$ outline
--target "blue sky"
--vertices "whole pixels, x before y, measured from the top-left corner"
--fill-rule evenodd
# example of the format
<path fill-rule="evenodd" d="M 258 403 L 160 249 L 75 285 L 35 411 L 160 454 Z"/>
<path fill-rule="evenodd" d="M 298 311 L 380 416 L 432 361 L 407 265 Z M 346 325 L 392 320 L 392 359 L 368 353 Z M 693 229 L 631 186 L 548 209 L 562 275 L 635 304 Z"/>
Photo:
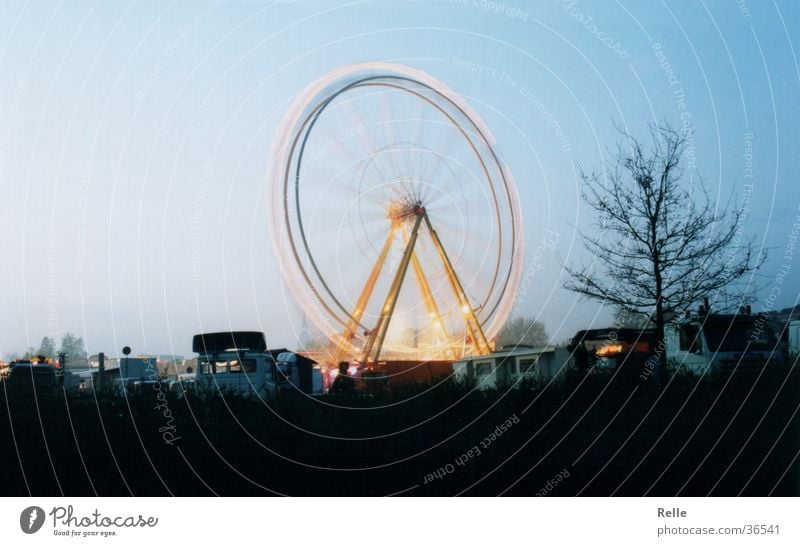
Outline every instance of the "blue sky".
<path fill-rule="evenodd" d="M 270 344 L 294 347 L 303 321 L 283 286 L 270 246 L 265 198 L 268 151 L 281 116 L 292 97 L 329 70 L 345 64 L 377 60 L 399 62 L 426 71 L 466 98 L 495 134 L 498 151 L 515 175 L 523 208 L 527 246 L 525 292 L 517 311 L 543 320 L 555 340 L 563 340 L 580 328 L 609 323 L 609 310 L 561 290 L 561 263 L 587 260 L 575 237 L 575 227 L 588 227 L 592 218 L 578 198 L 577 168 L 601 169 L 618 137 L 615 124 L 644 137 L 649 121 L 687 122 L 693 131 L 691 176 L 701 178 L 722 203 L 732 196 L 750 209 L 743 232 L 771 254 L 762 272 L 767 288 L 756 296 L 755 309 L 762 308 L 780 267 L 800 268 L 785 256 L 800 202 L 798 138 L 800 129 L 800 72 L 798 68 L 800 9 L 795 2 L 616 2 L 582 1 L 512 2 L 423 0 L 390 2 L 92 2 L 6 1 L 0 8 L 0 222 L 3 263 L 0 275 L 0 355 L 38 345 L 41 337 L 71 331 L 85 338 L 89 351 L 114 354 L 125 344 L 142 353 L 189 353 L 191 335 L 201 330 L 256 327 L 267 332 Z M 800 276 L 793 270 L 773 305 L 778 308 L 794 304 L 800 292 Z M 752 153 L 753 193 L 746 188 L 746 153 Z M 548 233 L 558 233 L 556 249 L 540 243 Z"/>

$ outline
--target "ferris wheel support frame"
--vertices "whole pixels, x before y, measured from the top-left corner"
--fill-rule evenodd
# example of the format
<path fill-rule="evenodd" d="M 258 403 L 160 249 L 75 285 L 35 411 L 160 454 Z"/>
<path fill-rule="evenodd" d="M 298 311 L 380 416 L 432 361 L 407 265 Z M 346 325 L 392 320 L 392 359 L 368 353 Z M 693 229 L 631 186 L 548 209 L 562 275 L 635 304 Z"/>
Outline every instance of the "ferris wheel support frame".
<path fill-rule="evenodd" d="M 447 276 L 460 307 L 461 311 L 464 315 L 466 325 L 472 339 L 474 348 L 479 355 L 486 355 L 492 352 L 491 348 L 466 294 L 436 231 L 435 231 L 426 212 L 423 216 L 427 227 L 442 262 L 445 268 Z"/>
<path fill-rule="evenodd" d="M 377 324 L 370 333 L 364 351 L 362 361 L 367 362 L 377 362 L 382 348 L 391 318 L 395 308 L 400 291 L 410 263 L 413 252 L 419 233 L 419 229 L 424 216 L 415 210 L 416 218 L 408 243 L 405 248 L 402 258 L 381 311 Z M 374 347 L 375 355 L 374 360 L 369 360 Z"/>
<path fill-rule="evenodd" d="M 398 221 L 393 219 L 389 234 L 386 240 L 357 301 L 354 309 L 342 335 L 341 340 L 334 341 L 334 346 L 331 353 L 335 355 L 335 363 L 342 361 L 346 352 L 352 349 L 352 341 L 355 336 L 356 331 L 361 324 L 360 322 L 367 305 L 371 297 L 381 271 L 387 258 L 398 229 L 400 225 Z"/>
<path fill-rule="evenodd" d="M 411 263 L 417 282 L 419 286 L 428 315 L 438 327 L 433 328 L 436 334 L 435 343 L 445 343 L 449 337 L 441 312 L 435 300 L 433 292 L 427 279 L 417 254 L 416 250 L 413 250 L 411 258 Z M 407 230 L 404 230 L 405 244 L 409 243 Z M 449 356 L 455 357 L 452 350 L 448 350 Z"/>
<path fill-rule="evenodd" d="M 431 318 L 441 331 L 446 336 L 440 312 L 415 251 L 421 228 L 424 222 L 439 257 L 452 290 L 465 321 L 467 334 L 476 353 L 482 356 L 491 353 L 491 348 L 460 281 L 424 207 L 414 207 L 413 212 L 415 219 L 412 229 L 405 238 L 405 248 L 375 327 L 369 332 L 361 359 L 362 363 L 373 363 L 379 360 L 388 329 L 403 284 L 410 264 L 413 268 L 422 293 L 425 304 Z M 378 276 L 385 263 L 390 248 L 401 220 L 393 219 L 389 235 L 360 296 L 352 316 L 360 320 L 371 296 Z M 341 340 L 337 345 L 336 353 L 338 362 L 349 346 L 353 350 L 352 341 L 358 324 L 352 320 L 347 326 Z"/>

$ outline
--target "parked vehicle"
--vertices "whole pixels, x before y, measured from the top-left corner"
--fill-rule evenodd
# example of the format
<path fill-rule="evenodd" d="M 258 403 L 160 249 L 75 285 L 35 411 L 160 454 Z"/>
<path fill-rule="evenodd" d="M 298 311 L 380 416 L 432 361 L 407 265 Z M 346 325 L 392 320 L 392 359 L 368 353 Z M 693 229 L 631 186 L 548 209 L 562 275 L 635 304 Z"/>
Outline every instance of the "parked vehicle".
<path fill-rule="evenodd" d="M 752 315 L 747 307 L 743 308 L 740 313 L 730 314 L 716 314 L 707 312 L 707 306 L 700 306 L 698 313 L 690 313 L 682 320 L 670 325 L 665 333 L 667 352 L 668 357 L 672 363 L 696 373 L 711 372 L 728 372 L 734 369 L 747 370 L 757 369 L 769 363 L 779 363 L 784 361 L 785 347 L 780 344 L 773 329 L 766 318 L 760 315 Z"/>
<path fill-rule="evenodd" d="M 322 394 L 322 375 L 319 367 L 313 360 L 285 350 L 268 350 L 263 333 L 238 331 L 200 334 L 193 337 L 193 351 L 198 353 L 196 369 L 193 374 L 181 374 L 173 387 L 180 390 L 187 389 L 208 392 L 232 393 L 263 396 L 280 391 L 293 391 L 309 394 Z"/>
<path fill-rule="evenodd" d="M 591 368 L 602 371 L 613 372 L 620 378 L 637 378 L 654 373 L 656 367 L 651 357 L 655 352 L 655 331 L 651 329 L 617 328 L 582 330 L 576 333 L 568 345 L 568 349 L 572 353 L 574 367 L 579 370 L 587 371 Z"/>
<path fill-rule="evenodd" d="M 6 386 L 10 388 L 21 388 L 54 389 L 57 385 L 57 380 L 55 367 L 49 363 L 40 362 L 25 360 L 18 360 L 11 363 L 0 371 L 0 380 L 6 381 Z"/>

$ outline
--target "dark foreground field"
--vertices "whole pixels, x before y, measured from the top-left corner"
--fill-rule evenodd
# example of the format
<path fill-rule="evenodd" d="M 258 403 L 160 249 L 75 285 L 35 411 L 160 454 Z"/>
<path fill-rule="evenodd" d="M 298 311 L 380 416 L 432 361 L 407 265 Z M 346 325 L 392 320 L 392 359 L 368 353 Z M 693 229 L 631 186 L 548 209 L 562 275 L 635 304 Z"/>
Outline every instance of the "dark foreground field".
<path fill-rule="evenodd" d="M 268 401 L 218 396 L 179 398 L 153 392 L 128 398 L 105 394 L 72 395 L 6 391 L 0 384 L 0 491 L 4 495 L 339 495 L 381 495 L 401 492 L 412 495 L 709 495 L 798 495 L 797 453 L 800 448 L 800 374 L 776 367 L 761 375 L 749 374 L 700 380 L 684 376 L 661 388 L 651 381 L 618 385 L 601 376 L 571 377 L 550 386 L 531 384 L 509 391 L 478 392 L 449 380 L 435 386 L 408 386 L 396 392 L 367 396 L 328 395 L 315 400 L 288 394 Z"/>

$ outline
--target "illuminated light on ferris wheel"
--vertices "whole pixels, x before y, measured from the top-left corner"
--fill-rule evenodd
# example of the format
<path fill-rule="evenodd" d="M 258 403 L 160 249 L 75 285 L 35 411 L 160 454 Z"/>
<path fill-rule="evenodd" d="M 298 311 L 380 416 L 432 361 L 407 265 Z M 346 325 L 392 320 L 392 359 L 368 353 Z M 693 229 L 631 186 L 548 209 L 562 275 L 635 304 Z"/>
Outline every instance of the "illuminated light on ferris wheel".
<path fill-rule="evenodd" d="M 330 361 L 348 358 L 374 363 L 382 357 L 396 359 L 459 358 L 469 354 L 490 353 L 492 341 L 508 317 L 521 280 L 523 247 L 522 220 L 515 184 L 509 171 L 493 149 L 494 139 L 485 124 L 461 97 L 424 72 L 397 64 L 367 63 L 340 67 L 311 84 L 295 100 L 281 122 L 271 153 L 269 180 L 271 237 L 283 278 L 303 312 L 330 341 Z"/>

